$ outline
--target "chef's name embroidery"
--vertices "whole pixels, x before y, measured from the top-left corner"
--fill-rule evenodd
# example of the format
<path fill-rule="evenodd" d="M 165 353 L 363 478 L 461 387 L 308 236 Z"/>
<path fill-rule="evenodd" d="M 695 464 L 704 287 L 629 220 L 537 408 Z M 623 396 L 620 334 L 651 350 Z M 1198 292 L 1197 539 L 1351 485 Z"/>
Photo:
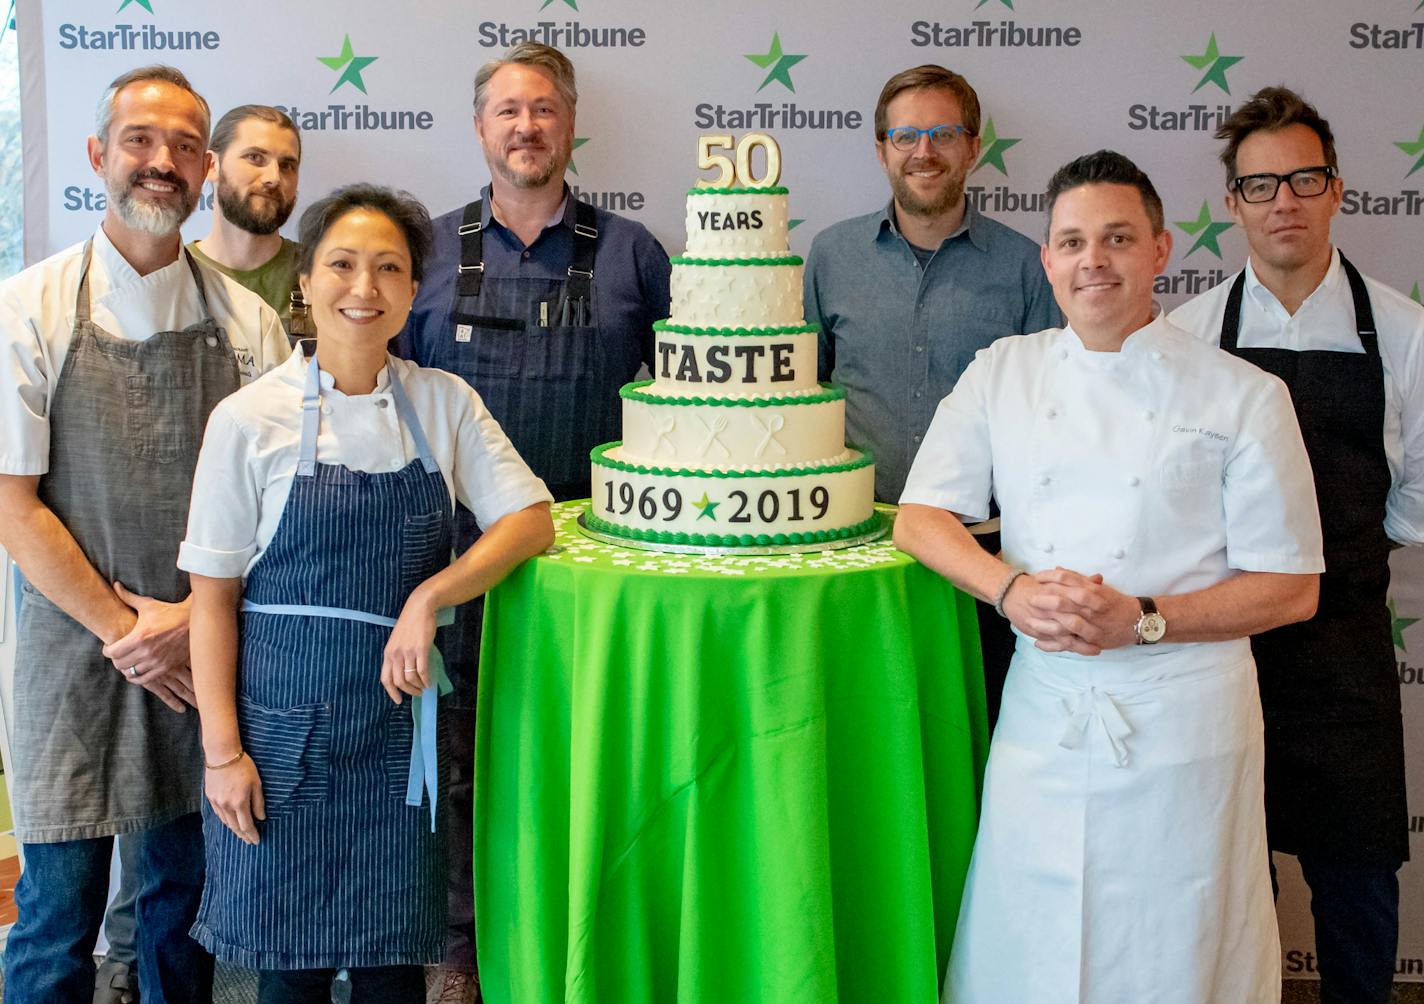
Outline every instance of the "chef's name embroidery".
<path fill-rule="evenodd" d="M 1192 434 L 1198 435 L 1216 441 L 1227 441 L 1228 437 L 1224 435 L 1211 430 L 1199 427 L 1188 427 L 1180 425 L 1174 425 L 1172 431 L 1177 433 Z"/>

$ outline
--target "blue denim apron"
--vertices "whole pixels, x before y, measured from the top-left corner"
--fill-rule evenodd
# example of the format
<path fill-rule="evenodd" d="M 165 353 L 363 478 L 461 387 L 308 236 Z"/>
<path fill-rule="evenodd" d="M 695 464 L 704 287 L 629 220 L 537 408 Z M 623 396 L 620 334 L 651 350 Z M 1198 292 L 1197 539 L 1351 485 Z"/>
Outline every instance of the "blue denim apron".
<path fill-rule="evenodd" d="M 436 686 L 396 706 L 378 682 L 384 648 L 404 602 L 415 587 L 449 563 L 453 509 L 448 489 L 393 366 L 387 371 L 397 412 L 415 443 L 420 458 L 397 472 L 372 474 L 315 462 L 321 395 L 315 356 L 308 368 L 298 469 L 278 529 L 247 578 L 242 611 L 238 665 L 238 717 L 241 738 L 262 779 L 266 813 L 257 847 L 243 843 L 204 805 L 208 882 L 193 935 L 220 959 L 257 969 L 293 969 L 438 963 L 443 957 L 446 923 L 445 825 L 436 826 Z M 431 649 L 431 676 L 448 690 L 438 650 Z"/>

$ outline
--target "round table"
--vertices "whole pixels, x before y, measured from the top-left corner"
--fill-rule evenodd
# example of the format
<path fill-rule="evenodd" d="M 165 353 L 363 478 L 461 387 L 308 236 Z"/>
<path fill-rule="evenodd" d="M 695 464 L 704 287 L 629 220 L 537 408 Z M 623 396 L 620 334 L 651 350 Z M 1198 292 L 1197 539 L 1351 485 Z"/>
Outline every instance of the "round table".
<path fill-rule="evenodd" d="M 574 524 L 583 502 L 555 506 L 556 544 L 489 593 L 485 615 L 477 712 L 475 874 L 479 958 L 484 996 L 491 1004 L 724 1002 L 934 1002 L 947 960 L 975 831 L 988 738 L 973 600 L 883 540 L 851 549 L 780 556 L 672 555 L 618 548 L 583 537 Z"/>

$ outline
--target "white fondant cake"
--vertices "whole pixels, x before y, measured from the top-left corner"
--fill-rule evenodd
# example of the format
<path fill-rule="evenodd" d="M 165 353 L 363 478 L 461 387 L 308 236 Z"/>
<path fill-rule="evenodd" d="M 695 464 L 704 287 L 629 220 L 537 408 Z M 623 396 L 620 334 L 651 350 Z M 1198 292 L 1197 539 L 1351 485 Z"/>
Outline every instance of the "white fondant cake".
<path fill-rule="evenodd" d="M 802 303 L 802 260 L 789 254 L 786 189 L 782 188 L 694 189 L 687 197 L 687 256 L 672 259 L 671 318 L 657 323 L 653 380 L 622 388 L 624 441 L 598 447 L 592 454 L 592 499 L 585 523 L 597 533 L 655 545 L 712 548 L 828 546 L 873 534 L 880 526 L 873 507 L 874 470 L 871 456 L 844 443 L 845 391 L 817 381 L 817 328 L 805 324 Z"/>

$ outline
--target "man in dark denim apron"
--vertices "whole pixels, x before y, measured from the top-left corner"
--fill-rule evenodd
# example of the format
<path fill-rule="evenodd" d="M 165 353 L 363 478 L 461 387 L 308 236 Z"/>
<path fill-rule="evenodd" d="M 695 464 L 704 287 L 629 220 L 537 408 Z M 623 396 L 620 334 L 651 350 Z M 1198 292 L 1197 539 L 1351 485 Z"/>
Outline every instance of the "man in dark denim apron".
<path fill-rule="evenodd" d="M 652 360 L 652 322 L 667 315 L 670 265 L 665 251 L 644 227 L 575 198 L 563 181 L 571 156 L 576 95 L 573 67 L 557 49 L 525 42 L 479 70 L 475 83 L 475 124 L 492 178 L 479 200 L 435 220 L 435 247 L 408 324 L 396 343 L 396 354 L 461 375 L 481 396 L 522 457 L 560 501 L 589 495 L 589 450 L 621 436 L 620 387 Z M 445 971 L 432 989 L 431 1000 L 470 1001 L 476 997 L 471 840 L 475 676 L 482 602 L 463 606 L 440 640 L 455 690 L 451 699 L 451 931 Z M 468 548 L 477 533 L 473 517 L 461 508 L 456 521 L 456 550 Z"/>
<path fill-rule="evenodd" d="M 203 884 L 203 859 L 199 808 L 202 760 L 195 712 L 181 713 L 193 701 L 187 642 L 187 579 L 175 566 L 201 434 L 212 407 L 240 385 L 239 342 L 245 358 L 257 340 L 224 330 L 212 316 L 209 284 L 222 281 L 182 252 L 179 227 L 198 200 L 206 165 L 207 107 L 180 72 L 167 67 L 148 67 L 117 78 L 103 101 L 89 160 L 110 193 L 103 227 L 77 258 L 65 253 L 12 280 L 18 284 L 54 279 L 55 310 L 24 318 L 24 326 L 52 339 L 61 324 L 69 336 L 53 354 L 43 417 L 49 455 L 37 466 L 11 460 L 0 480 L 0 538 L 26 578 L 17 634 L 13 715 L 14 805 L 24 864 L 16 895 L 19 916 L 5 947 L 5 998 L 18 1004 L 87 1000 L 95 991 L 92 954 L 104 911 L 114 834 L 132 840 L 137 871 L 138 970 L 146 1003 L 209 1001 L 213 959 L 188 935 Z M 110 330 L 94 320 L 101 304 L 127 304 L 125 317 L 162 316 L 195 287 L 199 314 L 168 330 Z M 90 292 L 100 271 L 109 285 L 103 296 Z"/>
<path fill-rule="evenodd" d="M 1324 536 L 1325 571 L 1315 618 L 1253 637 L 1265 723 L 1265 793 L 1270 847 L 1297 856 L 1311 895 L 1323 1003 L 1382 1004 L 1390 999 L 1398 936 L 1398 868 L 1409 856 L 1401 704 L 1387 594 L 1391 542 L 1424 543 L 1424 507 L 1418 503 L 1424 460 L 1407 446 L 1424 419 L 1424 367 L 1417 361 L 1424 311 L 1393 290 L 1365 277 L 1331 244 L 1330 220 L 1340 206 L 1342 190 L 1331 128 L 1298 94 L 1274 86 L 1251 97 L 1218 131 L 1228 178 L 1227 207 L 1246 233 L 1251 253 L 1248 268 L 1172 314 L 1186 329 L 1218 336 L 1221 347 L 1280 377 L 1289 388 L 1312 467 Z"/>

